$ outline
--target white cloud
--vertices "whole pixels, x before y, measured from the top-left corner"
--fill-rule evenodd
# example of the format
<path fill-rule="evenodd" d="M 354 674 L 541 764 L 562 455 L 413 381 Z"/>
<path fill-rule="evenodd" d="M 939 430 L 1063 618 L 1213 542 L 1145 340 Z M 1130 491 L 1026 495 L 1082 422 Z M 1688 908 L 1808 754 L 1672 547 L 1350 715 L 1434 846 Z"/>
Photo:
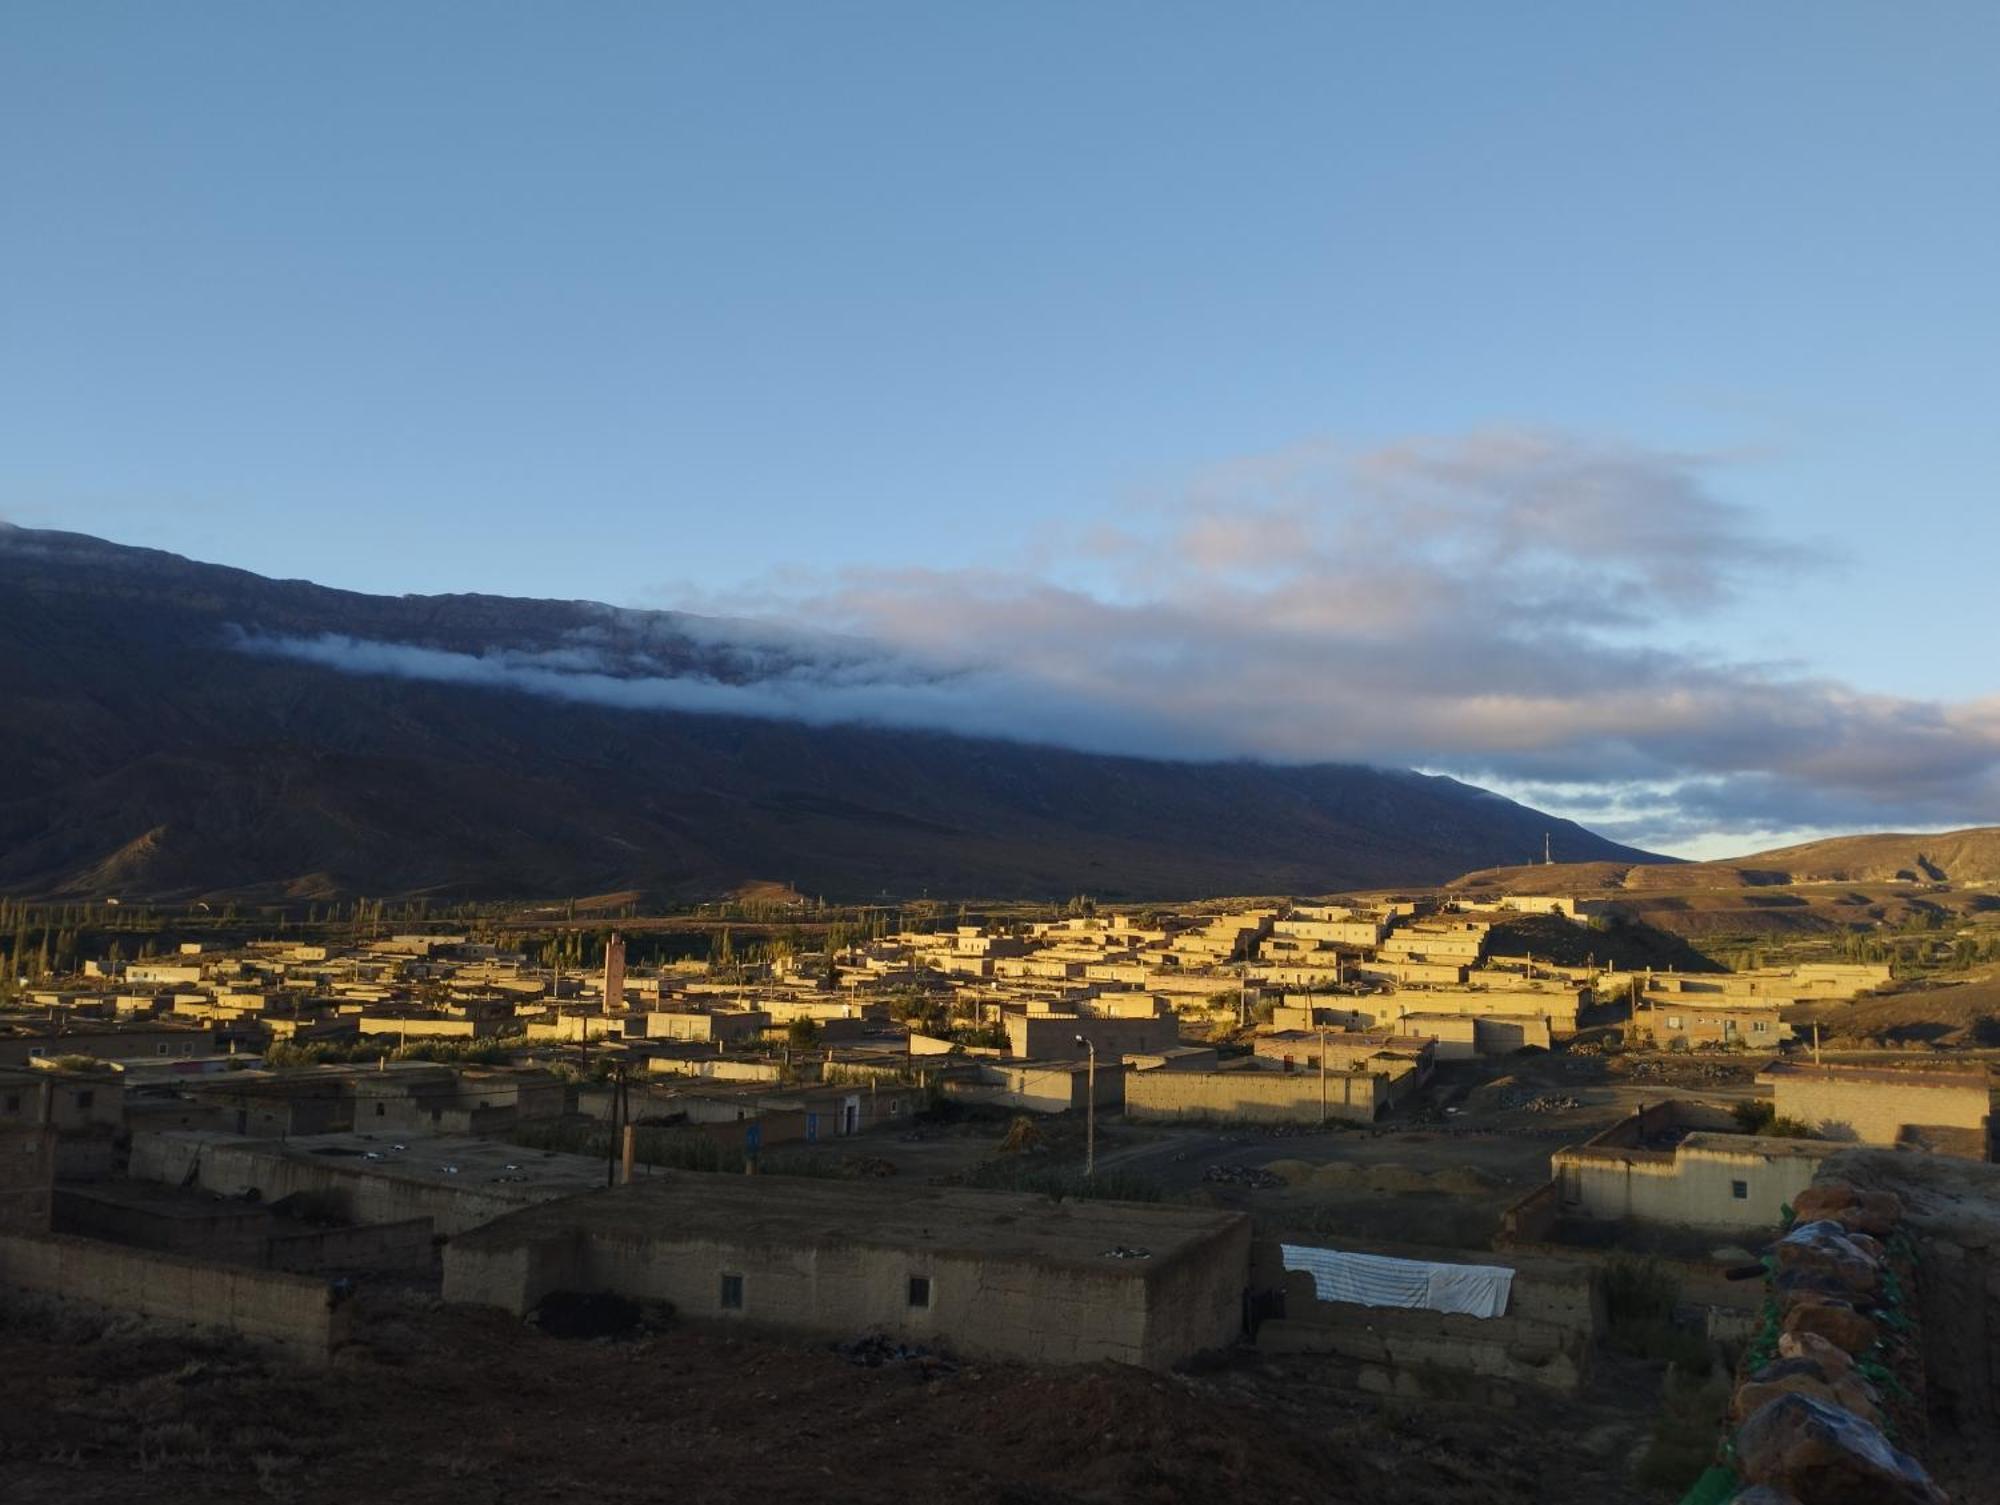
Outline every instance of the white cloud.
<path fill-rule="evenodd" d="M 1351 452 L 1317 444 L 1219 466 L 1133 516 L 1084 520 L 1062 538 L 1034 540 L 1033 568 L 853 570 L 800 578 L 728 603 L 757 613 L 752 622 L 609 611 L 596 639 L 453 655 L 414 645 L 264 639 L 255 646 L 357 671 L 457 680 L 616 705 L 926 727 L 1151 756 L 1357 762 L 1434 768 L 1520 790 L 1573 791 L 1557 808 L 1607 807 L 1606 826 L 1629 839 L 1683 843 L 1719 833 L 1989 821 L 2000 808 L 2000 698 L 1956 704 L 1866 695 L 1782 664 L 1721 660 L 1661 646 L 1671 631 L 1728 603 L 1746 583 L 1816 562 L 1810 550 L 1767 537 L 1708 484 L 1716 460 L 1515 430 Z"/>

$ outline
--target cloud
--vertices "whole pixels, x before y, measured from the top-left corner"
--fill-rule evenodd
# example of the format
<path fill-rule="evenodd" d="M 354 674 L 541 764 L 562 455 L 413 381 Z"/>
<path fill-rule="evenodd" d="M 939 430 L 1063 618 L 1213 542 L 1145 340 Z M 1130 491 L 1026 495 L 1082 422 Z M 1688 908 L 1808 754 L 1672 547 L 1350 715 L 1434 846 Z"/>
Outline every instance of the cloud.
<path fill-rule="evenodd" d="M 1509 429 L 1356 451 L 1318 443 L 1230 462 L 1193 477 L 1178 493 L 1023 544 L 1034 567 L 854 569 L 818 576 L 791 575 L 723 603 L 751 616 L 720 622 L 676 614 L 605 611 L 602 628 L 555 647 L 504 646 L 476 655 L 345 640 L 253 640 L 248 646 L 356 671 L 466 682 L 614 705 L 924 727 L 1154 757 L 1343 761 L 1430 768 L 1516 790 L 1570 791 L 1546 802 L 1569 813 L 1597 806 L 1628 839 L 1679 842 L 1712 832 L 1980 822 L 2000 807 L 2000 699 L 1952 704 L 1862 694 L 1788 664 L 1714 658 L 1669 642 L 1756 583 L 1822 562 L 1811 548 L 1766 536 L 1710 483 L 1720 459 Z"/>

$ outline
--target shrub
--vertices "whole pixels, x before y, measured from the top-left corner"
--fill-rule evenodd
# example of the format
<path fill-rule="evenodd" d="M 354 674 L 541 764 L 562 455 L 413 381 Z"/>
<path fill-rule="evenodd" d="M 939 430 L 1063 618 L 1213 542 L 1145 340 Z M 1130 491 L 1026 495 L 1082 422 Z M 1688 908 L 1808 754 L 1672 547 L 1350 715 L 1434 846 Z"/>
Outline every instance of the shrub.
<path fill-rule="evenodd" d="M 1745 1133 L 1754 1134 L 1766 1133 L 1775 1116 L 1775 1107 L 1770 1101 L 1762 1099 L 1747 1099 L 1735 1103 L 1730 1111 L 1737 1124 Z"/>
<path fill-rule="evenodd" d="M 1165 1196 L 1160 1184 L 1144 1176 L 1114 1171 L 1087 1178 L 1079 1167 L 1049 1166 L 1032 1159 L 1010 1157 L 984 1162 L 963 1173 L 959 1183 L 969 1187 L 1041 1194 L 1058 1201 L 1068 1198 L 1150 1202 L 1161 1202 Z"/>
<path fill-rule="evenodd" d="M 1614 1350 L 1644 1359 L 1669 1362 L 1689 1376 L 1705 1376 L 1713 1365 L 1709 1345 L 1703 1337 L 1677 1326 L 1674 1319 L 1680 1293 L 1680 1282 L 1651 1258 L 1642 1261 L 1620 1258 L 1608 1262 L 1601 1275 L 1607 1315 L 1606 1341 Z"/>

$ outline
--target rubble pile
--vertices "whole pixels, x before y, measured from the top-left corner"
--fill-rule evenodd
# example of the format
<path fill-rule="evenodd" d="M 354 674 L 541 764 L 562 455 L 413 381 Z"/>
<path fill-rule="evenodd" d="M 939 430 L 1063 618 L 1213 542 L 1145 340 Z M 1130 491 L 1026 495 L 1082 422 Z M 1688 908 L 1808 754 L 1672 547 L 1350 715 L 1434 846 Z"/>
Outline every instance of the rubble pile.
<path fill-rule="evenodd" d="M 1569 1095 L 1541 1094 L 1529 1099 L 1520 1106 L 1530 1113 L 1546 1113 L 1576 1110 L 1582 1106 L 1576 1097 Z"/>
<path fill-rule="evenodd" d="M 1283 1177 L 1262 1168 L 1242 1165 L 1212 1164 L 1203 1173 L 1204 1182 L 1236 1185 L 1251 1190 L 1265 1190 L 1281 1188 L 1287 1184 Z"/>

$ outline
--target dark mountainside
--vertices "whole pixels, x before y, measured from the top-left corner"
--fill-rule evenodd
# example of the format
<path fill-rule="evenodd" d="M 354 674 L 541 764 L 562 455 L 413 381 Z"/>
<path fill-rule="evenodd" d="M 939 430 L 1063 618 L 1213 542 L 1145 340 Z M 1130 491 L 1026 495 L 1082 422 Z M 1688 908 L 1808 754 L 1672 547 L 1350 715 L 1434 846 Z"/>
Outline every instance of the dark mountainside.
<path fill-rule="evenodd" d="M 504 689 L 361 675 L 237 650 L 241 632 L 313 638 L 325 633 L 460 652 L 566 650 L 586 642 L 618 673 L 691 673 L 738 682 L 811 660 L 730 648 L 701 618 L 482 596 L 373 597 L 262 577 L 73 534 L 0 528 L 0 892 L 51 896 L 307 898 L 329 895 L 544 896 L 641 889 L 658 898 L 710 897 L 750 880 L 779 880 L 834 899 L 910 895 L 1177 897 L 1427 884 L 1539 853 L 1547 831 L 1562 858 L 1630 862 L 1645 855 L 1454 780 L 1349 766 L 1278 767 L 1119 758 L 934 733 L 598 707 Z"/>

